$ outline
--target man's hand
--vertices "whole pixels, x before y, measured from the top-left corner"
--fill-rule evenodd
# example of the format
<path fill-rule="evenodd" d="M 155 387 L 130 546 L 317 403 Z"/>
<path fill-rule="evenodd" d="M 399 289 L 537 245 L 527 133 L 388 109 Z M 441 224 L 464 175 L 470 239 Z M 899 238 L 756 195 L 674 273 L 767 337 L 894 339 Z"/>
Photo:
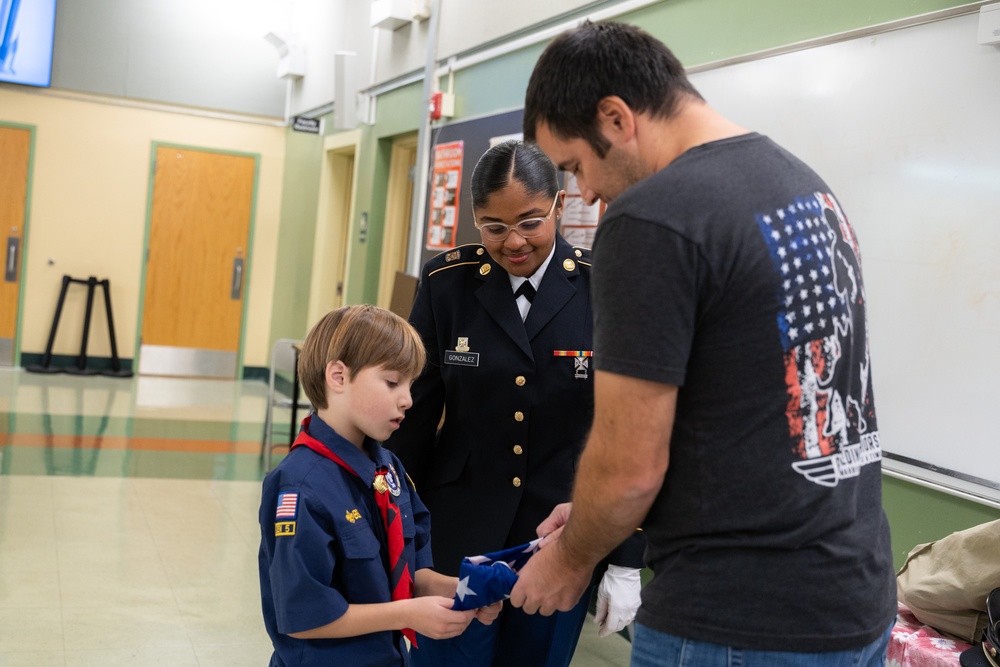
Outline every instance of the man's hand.
<path fill-rule="evenodd" d="M 636 568 L 629 568 L 610 564 L 599 584 L 594 621 L 599 627 L 599 636 L 604 637 L 622 630 L 633 621 L 641 602 L 640 593 L 641 587 L 640 570 Z"/>
<path fill-rule="evenodd" d="M 557 611 L 568 611 L 578 603 L 589 583 L 591 575 L 591 567 L 581 567 L 562 556 L 559 542 L 555 541 L 540 549 L 519 571 L 519 578 L 512 591 L 510 598 L 511 604 L 522 609 L 529 614 L 540 613 L 546 617 Z"/>

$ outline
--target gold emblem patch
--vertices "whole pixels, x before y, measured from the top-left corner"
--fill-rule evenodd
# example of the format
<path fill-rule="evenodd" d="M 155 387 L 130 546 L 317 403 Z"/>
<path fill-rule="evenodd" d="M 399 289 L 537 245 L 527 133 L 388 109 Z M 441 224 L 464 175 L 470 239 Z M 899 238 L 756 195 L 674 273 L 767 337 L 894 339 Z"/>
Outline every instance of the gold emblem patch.
<path fill-rule="evenodd" d="M 357 520 L 363 518 L 357 509 L 352 510 L 348 510 L 345 515 L 346 520 L 353 524 Z"/>
<path fill-rule="evenodd" d="M 275 536 L 288 536 L 295 535 L 296 531 L 296 522 L 275 522 Z"/>

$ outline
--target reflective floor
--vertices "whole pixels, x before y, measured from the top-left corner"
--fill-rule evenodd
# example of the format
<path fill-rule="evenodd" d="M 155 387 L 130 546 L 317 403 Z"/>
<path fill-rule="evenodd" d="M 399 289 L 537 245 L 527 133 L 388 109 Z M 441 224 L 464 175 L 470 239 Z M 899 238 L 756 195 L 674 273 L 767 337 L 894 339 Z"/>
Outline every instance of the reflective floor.
<path fill-rule="evenodd" d="M 266 666 L 271 650 L 261 619 L 256 559 L 259 536 L 257 517 L 261 471 L 259 457 L 267 388 L 263 382 L 31 374 L 20 370 L 0 369 L 0 667 L 216 666 Z M 572 666 L 628 665 L 629 644 L 619 636 L 600 639 L 588 619 Z"/>

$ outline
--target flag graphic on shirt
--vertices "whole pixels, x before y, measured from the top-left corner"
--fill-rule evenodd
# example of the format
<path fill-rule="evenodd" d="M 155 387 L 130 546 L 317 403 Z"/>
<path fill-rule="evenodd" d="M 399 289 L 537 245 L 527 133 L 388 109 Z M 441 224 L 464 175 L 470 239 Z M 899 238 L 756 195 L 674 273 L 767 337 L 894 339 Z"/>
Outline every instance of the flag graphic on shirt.
<path fill-rule="evenodd" d="M 858 476 L 862 466 L 882 459 L 871 389 L 864 290 L 861 276 L 860 253 L 853 230 L 832 194 L 818 193 L 797 199 L 775 211 L 755 216 L 779 276 L 781 305 L 776 321 L 785 355 L 785 378 L 788 397 L 787 414 L 794 469 L 814 483 L 833 487 L 843 478 Z"/>
<path fill-rule="evenodd" d="M 285 492 L 279 494 L 277 504 L 276 515 L 276 519 L 294 519 L 296 515 L 298 494 L 294 492 Z"/>

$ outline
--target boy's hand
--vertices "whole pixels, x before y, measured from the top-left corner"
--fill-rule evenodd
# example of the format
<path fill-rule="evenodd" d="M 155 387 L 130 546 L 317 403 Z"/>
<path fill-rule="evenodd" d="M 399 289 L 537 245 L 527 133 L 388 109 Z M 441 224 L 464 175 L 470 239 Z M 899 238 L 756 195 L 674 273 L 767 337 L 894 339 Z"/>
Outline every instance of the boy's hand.
<path fill-rule="evenodd" d="M 476 609 L 475 612 L 475 618 L 484 625 L 490 625 L 499 616 L 503 603 L 501 600 L 490 605 Z"/>
<path fill-rule="evenodd" d="M 406 625 L 418 633 L 432 639 L 446 639 L 458 636 L 462 633 L 477 614 L 477 610 L 457 611 L 451 609 L 454 601 L 450 598 L 435 596 L 424 596 L 410 599 L 410 623 Z"/>

